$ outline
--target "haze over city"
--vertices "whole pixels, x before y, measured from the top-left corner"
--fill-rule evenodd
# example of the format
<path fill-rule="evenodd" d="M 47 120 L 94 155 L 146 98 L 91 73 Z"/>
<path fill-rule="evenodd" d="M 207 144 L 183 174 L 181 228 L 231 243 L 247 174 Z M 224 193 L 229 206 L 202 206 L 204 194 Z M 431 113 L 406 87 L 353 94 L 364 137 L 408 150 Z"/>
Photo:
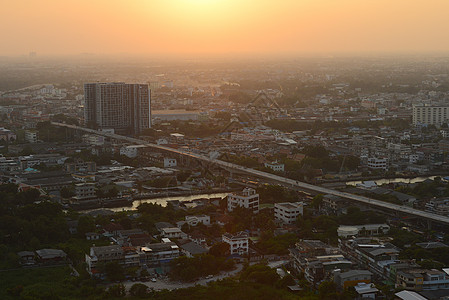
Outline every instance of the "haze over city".
<path fill-rule="evenodd" d="M 96 1 L 78 0 L 59 1 L 55 0 L 4 0 L 0 12 L 0 35 L 2 39 L 0 46 L 0 55 L 14 56 L 27 55 L 31 50 L 43 55 L 61 55 L 85 53 L 108 54 L 118 54 L 122 53 L 143 55 L 244 54 L 252 53 L 281 55 L 286 54 L 373 53 L 421 53 L 449 51 L 449 41 L 446 37 L 449 21 L 447 17 L 449 2 L 444 0 L 415 1 L 399 0 L 395 1 L 383 0 L 284 0 L 280 1 L 264 0 L 154 0 L 116 1 L 100 0 Z"/>
<path fill-rule="evenodd" d="M 232 300 L 277 299 L 284 300 L 449 299 L 449 38 L 449 0 L 40 0 L 2 0 L 0 7 L 0 299 L 79 299 Z"/>

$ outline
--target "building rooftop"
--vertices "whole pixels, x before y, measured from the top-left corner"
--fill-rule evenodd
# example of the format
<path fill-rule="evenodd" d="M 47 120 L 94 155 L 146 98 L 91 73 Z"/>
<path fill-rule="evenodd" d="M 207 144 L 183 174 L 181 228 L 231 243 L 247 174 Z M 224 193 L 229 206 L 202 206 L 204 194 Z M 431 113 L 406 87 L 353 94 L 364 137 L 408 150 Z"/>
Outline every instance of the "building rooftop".
<path fill-rule="evenodd" d="M 205 253 L 209 252 L 205 248 L 199 245 L 194 242 L 189 242 L 180 246 L 183 250 L 184 250 L 188 252 L 193 255 L 196 255 Z"/>
<path fill-rule="evenodd" d="M 67 256 L 65 252 L 63 250 L 55 249 L 41 249 L 36 251 L 37 255 L 42 259 L 49 259 L 65 257 Z"/>
<path fill-rule="evenodd" d="M 146 244 L 146 246 L 145 247 L 141 247 L 141 250 L 145 252 L 156 252 L 172 250 L 180 248 L 173 242 L 169 242 L 167 243 L 160 243 Z"/>
<path fill-rule="evenodd" d="M 300 207 L 300 206 L 304 204 L 301 202 L 286 202 L 282 203 L 276 203 L 274 207 L 279 206 L 289 209 L 296 209 Z"/>
<path fill-rule="evenodd" d="M 375 293 L 379 291 L 377 288 L 375 288 L 374 284 L 360 283 L 358 283 L 358 285 L 354 287 L 356 291 L 359 295 L 371 293 Z"/>
<path fill-rule="evenodd" d="M 182 232 L 181 229 L 180 229 L 177 227 L 166 227 L 168 228 L 164 228 L 163 227 L 162 232 L 167 233 L 177 233 Z"/>
<path fill-rule="evenodd" d="M 360 275 L 372 275 L 372 273 L 370 271 L 366 270 L 349 270 L 351 271 L 344 272 L 339 275 L 342 279 Z"/>
<path fill-rule="evenodd" d="M 122 247 L 118 245 L 107 245 L 109 246 L 92 247 L 91 250 L 96 256 L 101 255 L 112 253 L 122 252 Z"/>
<path fill-rule="evenodd" d="M 428 299 L 424 297 L 413 291 L 408 291 L 404 290 L 395 294 L 396 297 L 403 300 L 426 300 Z"/>
<path fill-rule="evenodd" d="M 416 245 L 422 248 L 427 249 L 444 248 L 448 247 L 449 246 L 445 244 L 440 242 L 425 242 L 421 243 L 416 243 Z"/>
<path fill-rule="evenodd" d="M 229 239 L 239 239 L 248 238 L 249 236 L 249 234 L 248 233 L 244 231 L 241 231 L 235 234 L 233 234 L 227 233 L 223 234 L 223 237 L 225 237 Z"/>

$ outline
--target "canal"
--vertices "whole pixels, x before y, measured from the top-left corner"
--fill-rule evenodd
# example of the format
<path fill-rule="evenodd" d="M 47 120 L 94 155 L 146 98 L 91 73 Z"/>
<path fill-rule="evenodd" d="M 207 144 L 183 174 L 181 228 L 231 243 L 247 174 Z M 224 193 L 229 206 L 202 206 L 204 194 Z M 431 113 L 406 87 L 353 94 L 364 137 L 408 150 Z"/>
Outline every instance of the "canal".
<path fill-rule="evenodd" d="M 441 176 L 425 176 L 421 177 L 405 178 L 387 178 L 371 180 L 366 180 L 350 181 L 346 182 L 346 185 L 350 185 L 354 186 L 365 181 L 371 181 L 375 182 L 378 186 L 385 184 L 394 183 L 410 183 L 408 184 L 422 182 L 428 179 L 434 180 L 437 177 L 445 177 L 440 175 Z"/>
<path fill-rule="evenodd" d="M 146 199 L 134 200 L 131 206 L 122 207 L 106 208 L 100 208 L 84 210 L 78 212 L 88 212 L 95 211 L 100 209 L 104 209 L 116 212 L 131 210 L 137 210 L 138 205 L 145 203 L 151 203 L 158 204 L 164 207 L 167 205 L 167 201 L 177 200 L 181 202 L 186 202 L 195 200 L 200 199 L 213 199 L 226 197 L 229 193 L 215 193 L 211 194 L 203 194 L 191 195 L 175 196 L 171 196 L 156 198 Z"/>

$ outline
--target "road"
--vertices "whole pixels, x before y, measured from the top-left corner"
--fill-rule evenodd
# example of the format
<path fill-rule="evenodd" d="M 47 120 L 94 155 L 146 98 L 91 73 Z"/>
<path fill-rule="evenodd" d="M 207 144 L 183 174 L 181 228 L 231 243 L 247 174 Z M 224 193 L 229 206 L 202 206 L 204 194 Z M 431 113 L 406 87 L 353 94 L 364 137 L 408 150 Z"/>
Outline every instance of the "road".
<path fill-rule="evenodd" d="M 338 191 L 298 181 L 272 174 L 245 167 L 216 159 L 212 159 L 204 155 L 184 151 L 151 143 L 131 137 L 108 133 L 82 127 L 63 123 L 52 122 L 53 125 L 84 131 L 90 133 L 104 136 L 119 140 L 123 140 L 128 142 L 146 146 L 184 156 L 214 164 L 226 169 L 240 172 L 252 175 L 261 178 L 274 181 L 286 186 L 299 188 L 304 190 L 311 191 L 322 194 L 329 194 L 369 205 L 418 217 L 428 220 L 444 224 L 449 225 L 449 217 L 435 214 L 428 212 L 415 209 L 406 206 L 394 204 L 362 196 Z"/>

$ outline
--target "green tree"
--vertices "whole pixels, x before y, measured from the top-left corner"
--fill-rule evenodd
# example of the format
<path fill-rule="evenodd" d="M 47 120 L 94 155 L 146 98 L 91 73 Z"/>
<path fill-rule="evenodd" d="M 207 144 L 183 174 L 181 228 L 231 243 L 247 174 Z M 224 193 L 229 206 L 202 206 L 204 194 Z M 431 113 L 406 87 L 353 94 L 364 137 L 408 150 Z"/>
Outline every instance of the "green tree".
<path fill-rule="evenodd" d="M 109 262 L 105 264 L 104 269 L 106 276 L 106 278 L 110 281 L 120 281 L 124 280 L 125 276 L 124 270 L 122 266 L 116 262 Z"/>
<path fill-rule="evenodd" d="M 259 264 L 255 265 L 253 265 L 248 267 L 247 269 L 243 271 L 240 277 L 240 279 L 244 281 L 255 282 L 260 284 L 273 285 L 279 280 L 279 276 L 275 270 L 267 266 Z"/>
<path fill-rule="evenodd" d="M 108 289 L 108 295 L 113 296 L 111 297 L 121 298 L 126 296 L 126 290 L 124 285 L 122 284 L 115 284 L 117 285 L 110 286 Z"/>
<path fill-rule="evenodd" d="M 230 247 L 228 243 L 222 242 L 221 242 L 214 244 L 209 250 L 209 254 L 210 254 L 217 257 L 227 257 L 230 253 Z"/>
<path fill-rule="evenodd" d="M 93 217 L 86 215 L 85 216 L 81 216 L 78 221 L 77 231 L 80 236 L 84 237 L 85 233 L 94 231 L 95 229 L 95 221 Z"/>
<path fill-rule="evenodd" d="M 129 293 L 130 291 L 130 295 L 135 297 L 144 298 L 148 296 L 148 287 L 145 285 L 141 283 L 137 283 L 131 286 Z"/>
<path fill-rule="evenodd" d="M 75 191 L 74 187 L 63 187 L 60 192 L 62 198 L 67 198 L 65 199 L 73 197 L 75 195 Z"/>
<path fill-rule="evenodd" d="M 317 195 L 312 199 L 312 207 L 316 208 L 314 209 L 319 209 L 323 201 L 323 195 L 321 194 Z"/>
<path fill-rule="evenodd" d="M 320 299 L 338 299 L 336 284 L 333 282 L 328 281 L 324 281 L 319 285 L 318 290 Z"/>

